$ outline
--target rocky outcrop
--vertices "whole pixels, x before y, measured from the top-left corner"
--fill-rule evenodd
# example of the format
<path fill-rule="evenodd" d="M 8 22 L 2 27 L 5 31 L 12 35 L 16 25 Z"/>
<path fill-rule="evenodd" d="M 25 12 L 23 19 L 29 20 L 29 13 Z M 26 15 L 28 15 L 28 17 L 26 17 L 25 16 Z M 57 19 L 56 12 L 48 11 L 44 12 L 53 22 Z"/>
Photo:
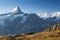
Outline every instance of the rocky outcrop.
<path fill-rule="evenodd" d="M 60 24 L 55 24 L 57 25 L 54 25 L 44 31 L 51 31 L 60 30 Z"/>

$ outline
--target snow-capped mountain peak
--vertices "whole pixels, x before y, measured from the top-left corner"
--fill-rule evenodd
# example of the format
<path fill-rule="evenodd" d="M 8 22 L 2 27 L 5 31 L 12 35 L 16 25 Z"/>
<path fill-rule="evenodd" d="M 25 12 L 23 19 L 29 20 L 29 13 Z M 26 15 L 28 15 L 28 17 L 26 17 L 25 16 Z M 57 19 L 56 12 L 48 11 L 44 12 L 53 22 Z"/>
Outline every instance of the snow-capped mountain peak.
<path fill-rule="evenodd" d="M 57 20 L 60 19 L 60 12 L 55 12 L 51 13 L 51 18 L 54 17 L 56 17 Z"/>
<path fill-rule="evenodd" d="M 22 14 L 23 13 L 17 5 L 11 12 L 13 13 L 17 13 Z"/>
<path fill-rule="evenodd" d="M 57 16 L 55 17 L 60 16 L 60 12 L 55 12 L 50 14 L 53 15 L 51 17 Z"/>
<path fill-rule="evenodd" d="M 11 11 L 19 11 L 21 9 L 17 6 Z"/>
<path fill-rule="evenodd" d="M 37 15 L 41 18 L 47 19 L 45 18 L 48 18 L 50 15 L 48 13 L 44 12 L 39 12 Z"/>

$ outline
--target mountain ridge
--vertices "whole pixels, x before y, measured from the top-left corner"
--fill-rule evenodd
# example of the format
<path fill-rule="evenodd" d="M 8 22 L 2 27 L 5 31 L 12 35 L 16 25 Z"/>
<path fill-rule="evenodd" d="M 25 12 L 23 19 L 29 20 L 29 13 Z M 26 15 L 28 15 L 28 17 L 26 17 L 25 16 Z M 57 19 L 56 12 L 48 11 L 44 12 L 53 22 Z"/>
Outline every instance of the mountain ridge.
<path fill-rule="evenodd" d="M 47 28 L 55 24 L 60 23 L 60 19 L 57 19 L 57 17 L 54 16 L 54 17 L 51 17 L 50 16 L 45 19 L 45 17 L 46 15 L 49 15 L 45 13 L 44 15 L 42 14 L 44 18 L 39 17 L 36 13 L 31 13 L 31 14 L 28 14 L 28 13 L 23 13 L 20 9 L 19 7 L 16 7 L 16 9 L 15 9 L 16 12 L 16 9 L 17 9 L 17 12 L 16 13 L 14 11 L 6 14 L 2 14 L 2 15 L 0 15 L 0 35 L 8 35 L 8 34 L 22 34 L 22 33 L 29 33 L 29 32 L 41 32 L 44 31 Z M 20 10 L 20 11 L 19 10 Z M 46 14 L 46 15 L 45 14 Z M 44 15 L 45 15 L 45 16 Z"/>

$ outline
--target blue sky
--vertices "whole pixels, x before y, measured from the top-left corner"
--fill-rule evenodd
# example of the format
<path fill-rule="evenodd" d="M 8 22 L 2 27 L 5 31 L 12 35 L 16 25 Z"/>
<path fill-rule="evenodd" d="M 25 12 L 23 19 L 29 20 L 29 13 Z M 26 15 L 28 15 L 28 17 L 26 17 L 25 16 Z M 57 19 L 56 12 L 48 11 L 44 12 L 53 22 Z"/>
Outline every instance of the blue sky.
<path fill-rule="evenodd" d="M 25 13 L 37 12 L 41 12 L 41 11 L 50 13 L 53 12 L 60 12 L 60 0 L 0 0 L 0 13 L 4 13 L 9 12 L 14 8 L 17 6 L 19 6 L 21 10 Z"/>

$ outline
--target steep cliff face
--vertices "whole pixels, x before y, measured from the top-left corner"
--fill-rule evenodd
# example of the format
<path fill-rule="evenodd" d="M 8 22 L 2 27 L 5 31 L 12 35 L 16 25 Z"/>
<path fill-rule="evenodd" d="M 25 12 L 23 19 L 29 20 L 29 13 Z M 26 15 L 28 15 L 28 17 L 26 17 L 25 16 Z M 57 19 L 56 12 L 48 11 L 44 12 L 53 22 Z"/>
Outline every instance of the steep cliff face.
<path fill-rule="evenodd" d="M 60 30 L 60 24 L 55 24 L 57 25 L 54 25 L 44 31 L 53 31 Z"/>

